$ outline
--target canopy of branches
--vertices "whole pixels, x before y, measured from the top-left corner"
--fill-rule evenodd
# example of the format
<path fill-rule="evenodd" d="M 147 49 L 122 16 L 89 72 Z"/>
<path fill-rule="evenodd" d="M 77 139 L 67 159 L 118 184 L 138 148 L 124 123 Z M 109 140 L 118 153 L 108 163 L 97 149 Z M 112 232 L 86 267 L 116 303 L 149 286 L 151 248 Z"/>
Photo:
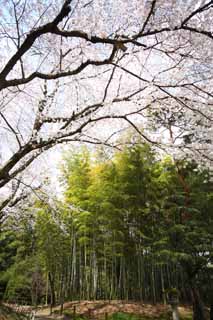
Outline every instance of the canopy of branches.
<path fill-rule="evenodd" d="M 2 0 L 0 23 L 1 56 L 0 71 L 0 188 L 6 187 L 9 197 L 2 197 L 1 211 L 27 195 L 22 186 L 30 185 L 29 170 L 34 170 L 37 158 L 57 144 L 70 143 L 104 144 L 108 146 L 119 147 L 116 141 L 120 132 L 130 126 L 139 133 L 142 139 L 157 146 L 165 152 L 171 153 L 177 158 L 181 153 L 188 157 L 193 157 L 211 166 L 212 158 L 212 58 L 212 1 L 202 0 L 198 1 L 126 0 L 107 1 L 99 0 L 85 1 L 72 0 L 60 1 L 12 0 L 8 1 Z"/>

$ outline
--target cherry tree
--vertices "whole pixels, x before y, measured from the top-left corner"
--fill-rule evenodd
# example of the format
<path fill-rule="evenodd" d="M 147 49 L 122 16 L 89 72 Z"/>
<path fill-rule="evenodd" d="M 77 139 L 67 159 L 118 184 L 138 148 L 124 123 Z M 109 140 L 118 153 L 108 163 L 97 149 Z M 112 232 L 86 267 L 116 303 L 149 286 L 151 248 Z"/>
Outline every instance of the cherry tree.
<path fill-rule="evenodd" d="M 2 3 L 0 23 L 1 46 L 0 95 L 0 188 L 10 187 L 11 193 L 1 204 L 1 210 L 14 200 L 15 191 L 20 185 L 21 178 L 42 154 L 58 145 L 66 143 L 80 143 L 101 144 L 117 147 L 116 138 L 120 131 L 130 126 L 134 128 L 143 140 L 177 156 L 181 153 L 211 164 L 213 158 L 212 143 L 213 96 L 212 87 L 212 51 L 213 47 L 212 18 L 213 1 L 137 0 L 132 1 L 120 0 L 113 1 L 95 0 L 38 1 L 32 0 L 9 0 Z"/>

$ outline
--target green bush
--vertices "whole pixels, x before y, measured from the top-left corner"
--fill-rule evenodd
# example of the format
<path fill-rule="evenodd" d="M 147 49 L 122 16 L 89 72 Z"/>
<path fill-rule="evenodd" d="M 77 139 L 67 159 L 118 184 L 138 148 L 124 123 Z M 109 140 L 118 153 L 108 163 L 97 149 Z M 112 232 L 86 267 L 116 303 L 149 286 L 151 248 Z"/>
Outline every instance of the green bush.
<path fill-rule="evenodd" d="M 118 312 L 113 314 L 108 318 L 111 320 L 137 320 L 142 319 L 138 316 L 133 314 L 124 313 L 120 312 Z"/>

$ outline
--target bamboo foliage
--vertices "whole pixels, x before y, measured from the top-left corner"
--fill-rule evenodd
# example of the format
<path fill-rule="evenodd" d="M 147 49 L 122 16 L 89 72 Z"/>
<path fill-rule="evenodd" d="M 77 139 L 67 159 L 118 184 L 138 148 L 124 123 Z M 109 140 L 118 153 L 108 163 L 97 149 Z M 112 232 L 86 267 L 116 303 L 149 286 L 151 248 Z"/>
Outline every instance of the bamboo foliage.
<path fill-rule="evenodd" d="M 208 272 L 208 266 L 212 258 L 212 224 L 213 188 L 209 172 L 205 169 L 200 169 L 197 173 L 197 165 L 193 163 L 180 162 L 181 174 L 190 189 L 190 199 L 186 204 L 185 199 L 186 195 L 178 177 L 176 166 L 170 158 L 159 161 L 148 145 L 137 145 L 126 148 L 111 159 L 94 160 L 87 150 L 83 150 L 71 157 L 66 157 L 63 168 L 63 178 L 66 187 L 63 201 L 57 202 L 54 210 L 49 206 L 38 202 L 34 208 L 34 220 L 31 232 L 24 230 L 25 237 L 34 238 L 34 248 L 32 253 L 26 252 L 26 243 L 19 239 L 25 249 L 22 255 L 23 259 L 29 258 L 33 266 L 35 256 L 43 283 L 42 288 L 37 294 L 36 301 L 52 304 L 60 303 L 62 311 L 64 300 L 113 299 L 136 300 L 166 303 L 166 291 L 174 287 L 179 290 L 182 301 L 191 301 L 190 292 L 198 297 L 196 282 L 198 282 L 204 269 Z M 18 267 L 17 261 L 8 270 Z M 16 299 L 14 292 L 8 299 Z M 9 292 L 10 280 L 5 291 Z M 202 286 L 198 296 L 202 298 Z M 25 286 L 25 290 L 36 290 Z M 29 277 L 36 273 L 33 269 Z"/>

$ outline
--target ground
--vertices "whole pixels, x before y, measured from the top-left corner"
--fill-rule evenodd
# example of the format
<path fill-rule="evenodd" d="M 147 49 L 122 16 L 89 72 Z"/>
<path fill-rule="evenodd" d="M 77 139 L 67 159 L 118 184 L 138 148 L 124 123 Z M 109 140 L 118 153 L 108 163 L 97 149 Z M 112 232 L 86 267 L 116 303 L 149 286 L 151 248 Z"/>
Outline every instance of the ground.
<path fill-rule="evenodd" d="M 147 320 L 158 319 L 164 320 L 171 319 L 171 314 L 169 306 L 161 304 L 151 305 L 153 304 L 145 304 L 137 302 L 127 302 L 115 300 L 111 301 L 101 300 L 103 301 L 80 301 L 66 302 L 64 305 L 64 315 L 60 316 L 59 312 L 61 307 L 56 307 L 53 309 L 53 313 L 50 317 L 50 311 L 48 307 L 41 307 L 37 309 L 35 319 L 37 320 L 58 319 L 62 319 L 66 320 L 73 319 L 80 320 L 84 319 L 101 320 L 101 319 L 108 320 Z M 0 306 L 0 320 L 20 320 L 25 319 L 16 313 L 11 309 L 6 306 Z M 179 308 L 181 319 L 188 320 L 192 320 L 192 312 L 190 307 L 180 306 Z M 19 309 L 13 306 L 13 309 L 23 312 L 28 313 L 32 308 L 30 307 L 19 307 Z"/>
<path fill-rule="evenodd" d="M 94 301 L 68 302 L 64 304 L 64 312 L 68 315 L 72 315 L 72 319 L 75 307 L 76 318 L 79 314 L 83 317 L 94 319 L 100 319 L 107 318 L 116 313 L 125 313 L 137 315 L 142 319 L 150 318 L 151 319 L 155 319 L 169 314 L 170 310 L 169 306 L 161 304 L 151 305 L 153 304 L 145 304 L 137 302 L 127 302 L 115 300 L 113 301 Z M 58 316 L 60 307 L 56 307 L 52 316 L 49 316 L 49 308 L 45 308 L 41 309 L 36 313 L 37 317 L 47 319 L 59 319 L 63 317 Z M 191 319 L 192 312 L 190 307 L 179 306 L 180 315 L 182 319 Z"/>
<path fill-rule="evenodd" d="M 16 312 L 12 309 L 2 304 L 0 304 L 0 320 L 24 320 L 25 318 L 26 317 L 21 314 Z"/>

